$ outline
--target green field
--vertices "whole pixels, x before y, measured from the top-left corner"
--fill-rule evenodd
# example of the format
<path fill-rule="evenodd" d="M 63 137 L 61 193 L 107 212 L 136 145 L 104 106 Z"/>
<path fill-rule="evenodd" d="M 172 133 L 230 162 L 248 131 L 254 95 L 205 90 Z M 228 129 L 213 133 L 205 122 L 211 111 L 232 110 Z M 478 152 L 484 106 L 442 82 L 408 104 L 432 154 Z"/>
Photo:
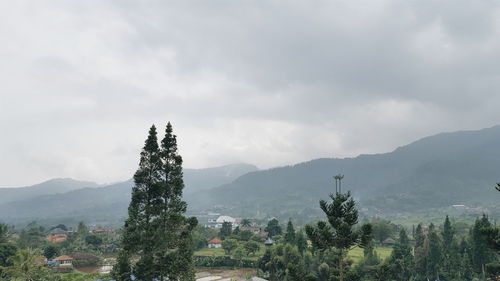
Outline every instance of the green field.
<path fill-rule="evenodd" d="M 220 248 L 205 248 L 194 252 L 195 257 L 196 256 L 223 256 L 226 254 L 225 253 L 224 249 Z M 244 259 L 253 260 L 257 260 L 262 256 L 264 255 L 266 249 L 265 247 L 261 247 L 259 251 L 254 255 L 250 255 L 245 257 Z"/>
<path fill-rule="evenodd" d="M 357 247 L 349 251 L 348 257 L 353 260 L 353 263 L 356 264 L 360 262 L 362 260 L 363 256 L 363 249 L 358 247 Z M 392 251 L 392 248 L 388 247 L 382 247 L 378 246 L 374 248 L 377 254 L 380 258 L 381 260 L 385 260 L 388 256 L 389 257 Z"/>
<path fill-rule="evenodd" d="M 225 254 L 224 250 L 221 248 L 203 248 L 203 249 L 196 251 L 195 251 L 194 255 L 197 256 L 224 256 Z"/>
<path fill-rule="evenodd" d="M 200 256 L 223 256 L 226 254 L 222 248 L 205 248 L 195 252 L 194 254 Z M 349 252 L 348 257 L 353 260 L 354 264 L 358 263 L 363 257 L 363 249 L 359 248 L 354 248 Z M 375 250 L 380 258 L 383 260 L 387 258 L 392 252 L 392 248 L 388 247 L 382 247 L 376 246 Z M 265 247 L 261 247 L 260 251 L 255 255 L 251 255 L 247 257 L 247 259 L 256 260 L 262 256 L 265 252 Z"/>
<path fill-rule="evenodd" d="M 108 276 L 107 274 L 91 273 L 79 273 L 73 272 L 75 273 L 61 273 L 57 274 L 59 278 L 63 281 L 93 281 L 100 278 L 104 278 Z"/>

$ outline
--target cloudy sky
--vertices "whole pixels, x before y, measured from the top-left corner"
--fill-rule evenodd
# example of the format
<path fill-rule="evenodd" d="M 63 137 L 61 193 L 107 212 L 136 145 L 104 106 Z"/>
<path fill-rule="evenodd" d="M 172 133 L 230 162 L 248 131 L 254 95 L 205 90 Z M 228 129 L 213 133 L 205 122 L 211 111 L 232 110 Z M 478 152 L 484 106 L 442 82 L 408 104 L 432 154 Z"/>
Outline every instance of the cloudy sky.
<path fill-rule="evenodd" d="M 56 177 L 69 177 L 106 183 L 130 178 L 137 166 L 138 156 L 149 127 L 154 123 L 162 130 L 169 119 L 179 139 L 181 152 L 187 168 L 200 168 L 245 161 L 263 168 L 295 163 L 321 157 L 347 157 L 365 153 L 387 152 L 425 136 L 441 132 L 489 127 L 500 123 L 500 6 L 497 1 L 450 0 L 408 1 L 228 1 L 16 1 L 0 0 L 0 186 L 18 186 L 31 184 Z"/>

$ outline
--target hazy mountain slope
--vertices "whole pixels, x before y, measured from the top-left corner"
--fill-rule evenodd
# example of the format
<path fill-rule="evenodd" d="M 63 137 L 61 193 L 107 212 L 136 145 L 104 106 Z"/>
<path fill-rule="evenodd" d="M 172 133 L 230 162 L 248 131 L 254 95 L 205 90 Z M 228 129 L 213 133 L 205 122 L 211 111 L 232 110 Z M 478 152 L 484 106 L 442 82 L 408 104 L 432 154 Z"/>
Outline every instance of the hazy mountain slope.
<path fill-rule="evenodd" d="M 338 159 L 319 159 L 290 166 L 246 173 L 231 182 L 229 175 L 237 176 L 227 171 L 229 167 L 221 167 L 204 171 L 195 171 L 185 170 L 185 198 L 189 205 L 190 212 L 195 213 L 209 209 L 216 210 L 232 215 L 246 217 L 254 217 L 277 216 L 283 218 L 293 217 L 304 222 L 321 216 L 317 201 L 335 191 L 332 176 L 344 173 L 343 190 L 351 190 L 355 198 L 359 199 L 363 208 L 368 208 L 368 212 L 391 214 L 402 212 L 412 213 L 417 211 L 450 206 L 452 204 L 495 204 L 500 200 L 498 192 L 492 192 L 492 187 L 500 178 L 500 126 L 476 131 L 445 133 L 425 138 L 397 149 L 389 153 L 359 156 L 354 158 Z M 126 215 L 126 210 L 130 195 L 131 181 L 116 185 L 94 189 L 83 189 L 61 194 L 46 196 L 0 205 L 0 220 L 17 220 L 43 216 L 52 218 L 75 217 L 84 217 L 94 220 L 116 220 Z M 215 188 L 209 187 L 217 182 L 225 184 Z M 252 170 L 252 167 L 245 167 L 241 173 Z"/>
<path fill-rule="evenodd" d="M 204 169 L 184 169 L 184 177 L 185 187 L 184 194 L 187 194 L 209 189 L 215 187 L 219 186 L 223 184 L 231 182 L 238 177 L 247 173 L 255 171 L 258 169 L 255 165 L 243 164 L 232 164 L 219 167 L 208 168 Z"/>
<path fill-rule="evenodd" d="M 0 204 L 7 202 L 28 199 L 43 195 L 68 192 L 69 191 L 83 188 L 87 187 L 92 188 L 98 187 L 97 183 L 86 181 L 80 181 L 67 178 L 62 179 L 54 179 L 43 182 L 32 186 L 13 188 L 0 188 Z"/>
<path fill-rule="evenodd" d="M 216 205 L 223 205 L 227 210 L 246 216 L 256 215 L 256 210 L 285 216 L 299 213 L 306 208 L 310 208 L 311 213 L 317 212 L 317 201 L 334 191 L 332 176 L 340 173 L 346 175 L 343 182 L 344 190 L 350 189 L 356 198 L 360 199 L 363 205 L 390 212 L 402 210 L 413 211 L 425 208 L 432 208 L 454 204 L 490 203 L 500 198 L 493 198 L 490 187 L 500 179 L 500 126 L 481 130 L 440 134 L 420 140 L 389 153 L 373 155 L 362 155 L 356 158 L 336 159 L 320 159 L 291 166 L 250 173 L 241 177 L 230 184 L 214 189 L 209 192 L 199 193 L 192 200 L 194 207 L 201 209 Z"/>
<path fill-rule="evenodd" d="M 14 222 L 23 219 L 27 220 L 32 218 L 43 219 L 51 219 L 75 217 L 82 219 L 101 221 L 117 220 L 126 215 L 126 210 L 130 200 L 131 189 L 133 185 L 133 180 L 128 181 L 98 188 L 85 188 L 75 190 L 61 194 L 47 194 L 7 203 L 0 204 L 0 221 L 5 221 Z M 194 192 L 198 190 L 206 190 L 222 184 L 230 182 L 248 171 L 253 171 L 257 169 L 255 166 L 244 164 L 233 164 L 219 167 L 204 169 L 184 169 L 184 177 L 186 186 L 185 193 Z M 0 196 L 2 196 L 2 189 L 0 189 Z"/>
<path fill-rule="evenodd" d="M 97 188 L 84 188 L 60 194 L 44 195 L 35 198 L 7 203 L 0 205 L 0 212 L 3 220 L 12 221 L 17 218 L 42 218 L 66 217 L 91 215 L 116 216 L 124 216 L 124 208 L 122 205 L 130 200 L 130 190 L 132 185 L 132 181 L 128 181 L 122 183 L 114 184 L 109 186 Z"/>

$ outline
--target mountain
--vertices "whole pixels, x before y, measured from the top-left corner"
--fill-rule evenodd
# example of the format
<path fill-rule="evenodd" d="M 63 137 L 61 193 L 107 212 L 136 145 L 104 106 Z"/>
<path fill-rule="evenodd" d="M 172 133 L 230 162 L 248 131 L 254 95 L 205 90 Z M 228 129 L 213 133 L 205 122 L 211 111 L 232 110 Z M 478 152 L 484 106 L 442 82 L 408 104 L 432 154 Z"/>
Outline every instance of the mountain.
<path fill-rule="evenodd" d="M 29 196 L 23 193 L 18 194 L 19 200 L 6 202 L 7 200 L 0 204 L 0 221 L 14 222 L 25 221 L 33 219 L 57 221 L 61 219 L 74 218 L 76 223 L 80 220 L 115 223 L 125 216 L 130 199 L 133 180 L 95 188 L 75 188 L 69 192 L 61 193 L 56 192 L 59 185 L 42 184 L 24 188 L 28 190 L 34 190 L 41 186 L 44 187 L 45 193 Z M 204 169 L 184 169 L 185 194 L 194 193 L 201 190 L 206 190 L 227 183 L 248 172 L 258 170 L 255 166 L 247 164 L 233 164 L 224 166 Z M 0 199 L 4 194 L 4 189 L 0 189 Z M 52 192 L 48 192 L 49 188 L 45 186 L 52 186 Z M 57 182 L 62 184 L 58 179 L 48 182 Z M 5 189 L 8 195 L 12 189 Z"/>
<path fill-rule="evenodd" d="M 451 205 L 462 204 L 484 211 L 492 210 L 500 213 L 498 205 L 500 194 L 493 189 L 494 184 L 500 180 L 500 148 L 500 125 L 488 129 L 439 134 L 425 138 L 383 154 L 362 155 L 352 158 L 322 158 L 294 165 L 264 170 L 255 170 L 256 167 L 244 166 L 242 170 L 229 166 L 197 171 L 185 170 L 185 199 L 189 205 L 188 210 L 191 215 L 214 211 L 235 216 L 262 219 L 273 216 L 283 219 L 293 218 L 300 224 L 323 217 L 318 205 L 318 199 L 326 199 L 334 190 L 333 175 L 343 174 L 342 191 L 350 190 L 360 204 L 362 213 L 366 215 L 399 216 L 434 215 L 438 212 L 448 212 Z M 0 220 L 15 221 L 37 218 L 60 220 L 64 218 L 84 218 L 88 221 L 120 221 L 126 214 L 132 182 L 127 182 L 105 187 L 80 189 L 61 194 L 45 195 L 27 200 L 0 204 Z"/>
<path fill-rule="evenodd" d="M 94 188 L 100 186 L 94 182 L 84 181 L 80 181 L 67 178 L 59 178 L 57 179 L 53 179 L 31 186 L 12 188 L 0 188 L 0 204 L 13 201 L 24 200 L 36 197 L 42 195 L 61 193 L 83 188 L 87 187 Z"/>
<path fill-rule="evenodd" d="M 184 177 L 185 187 L 184 194 L 189 194 L 197 192 L 219 186 L 223 184 L 228 183 L 232 181 L 240 176 L 250 172 L 256 171 L 259 169 L 256 166 L 248 164 L 240 163 L 242 164 L 233 164 L 217 167 L 201 169 L 184 169 Z"/>
<path fill-rule="evenodd" d="M 355 198 L 372 214 L 414 213 L 423 210 L 449 207 L 454 204 L 493 206 L 500 200 L 499 194 L 493 192 L 492 187 L 500 178 L 500 125 L 491 128 L 475 131 L 465 131 L 450 133 L 444 133 L 422 139 L 388 153 L 368 155 L 361 155 L 354 158 L 334 159 L 318 159 L 296 165 L 249 173 L 228 184 L 212 190 L 198 193 L 191 201 L 193 207 L 201 210 L 215 205 L 221 210 L 245 217 L 257 217 L 268 214 L 284 218 L 293 217 L 300 217 L 306 220 L 315 219 L 321 213 L 318 207 L 318 200 L 327 198 L 328 194 L 334 192 L 333 175 L 344 174 L 343 191 L 350 190 Z"/>

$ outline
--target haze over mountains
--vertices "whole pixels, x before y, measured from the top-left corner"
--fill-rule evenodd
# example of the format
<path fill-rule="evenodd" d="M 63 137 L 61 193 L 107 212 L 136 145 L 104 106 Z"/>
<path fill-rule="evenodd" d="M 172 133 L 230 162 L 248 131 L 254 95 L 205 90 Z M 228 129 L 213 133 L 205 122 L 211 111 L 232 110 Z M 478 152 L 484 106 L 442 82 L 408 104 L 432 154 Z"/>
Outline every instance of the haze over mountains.
<path fill-rule="evenodd" d="M 189 213 L 200 214 L 209 210 L 242 217 L 263 218 L 270 216 L 302 218 L 306 221 L 321 215 L 317 201 L 334 191 L 332 176 L 344 173 L 343 190 L 351 190 L 367 214 L 397 213 L 410 214 L 424 210 L 447 208 L 454 204 L 461 204 L 494 208 L 500 198 L 491 188 L 500 178 L 500 148 L 500 125 L 488 129 L 440 134 L 422 139 L 388 153 L 368 155 L 342 159 L 330 158 L 318 159 L 290 166 L 259 171 L 253 165 L 241 164 L 198 170 L 185 169 L 185 198 L 189 205 Z M 0 220 L 11 222 L 27 221 L 31 219 L 54 220 L 66 218 L 77 220 L 116 222 L 120 224 L 129 202 L 132 180 L 99 188 L 96 184 L 69 181 L 67 190 L 58 185 L 48 188 L 31 187 L 24 190 L 40 190 L 12 195 L 12 189 L 0 189 Z M 42 189 L 51 191 L 40 195 Z"/>
<path fill-rule="evenodd" d="M 72 179 L 66 178 L 59 178 L 50 180 L 31 186 L 24 187 L 6 188 L 0 188 L 0 204 L 13 201 L 30 199 L 41 195 L 61 193 L 83 188 L 87 187 L 92 188 L 100 186 L 96 183 L 88 181 L 80 181 Z"/>
<path fill-rule="evenodd" d="M 56 220 L 60 218 L 70 218 L 77 221 L 83 219 L 111 222 L 115 222 L 125 215 L 130 198 L 131 188 L 134 183 L 131 179 L 124 182 L 103 186 L 90 182 L 86 182 L 69 179 L 54 179 L 33 186 L 16 188 L 0 188 L 0 221 L 15 222 L 36 219 L 45 219 Z M 225 166 L 202 169 L 184 169 L 184 177 L 185 185 L 184 194 L 187 195 L 228 183 L 246 173 L 257 170 L 256 166 L 248 164 L 231 164 Z"/>

